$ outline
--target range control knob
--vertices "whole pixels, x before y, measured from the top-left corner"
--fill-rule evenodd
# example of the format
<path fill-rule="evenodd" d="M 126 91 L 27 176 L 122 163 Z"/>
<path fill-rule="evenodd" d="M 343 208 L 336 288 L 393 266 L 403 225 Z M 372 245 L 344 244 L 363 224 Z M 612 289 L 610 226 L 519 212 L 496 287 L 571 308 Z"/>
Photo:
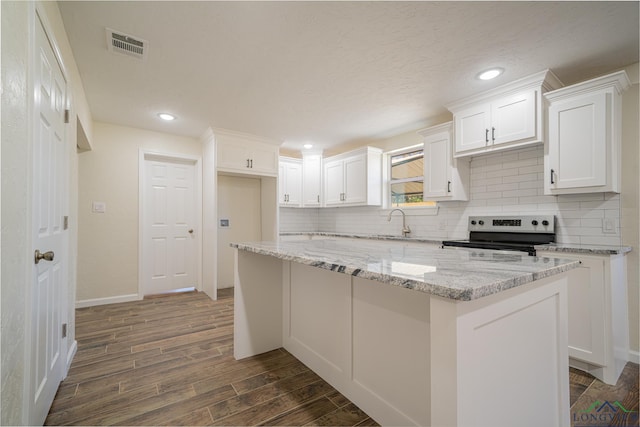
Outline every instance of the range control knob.
<path fill-rule="evenodd" d="M 534 226 L 537 226 L 538 225 L 538 221 L 536 220 L 532 220 L 531 224 Z"/>
<path fill-rule="evenodd" d="M 543 220 L 542 223 L 543 226 L 547 226 L 549 225 L 549 221 L 545 220 Z"/>
<path fill-rule="evenodd" d="M 474 220 L 472 220 L 471 223 L 471 225 L 476 225 L 476 221 Z"/>
<path fill-rule="evenodd" d="M 484 221 L 483 220 L 479 220 L 478 223 L 480 225 L 484 225 Z"/>

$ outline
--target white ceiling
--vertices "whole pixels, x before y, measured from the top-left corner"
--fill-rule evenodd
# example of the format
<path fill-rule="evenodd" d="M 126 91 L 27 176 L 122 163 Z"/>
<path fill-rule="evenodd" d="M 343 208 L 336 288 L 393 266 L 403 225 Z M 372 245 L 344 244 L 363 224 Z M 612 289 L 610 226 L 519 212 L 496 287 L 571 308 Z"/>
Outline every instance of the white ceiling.
<path fill-rule="evenodd" d="M 285 143 L 283 147 L 298 148 L 307 140 L 322 148 L 386 137 L 423 126 L 429 119 L 446 113 L 445 104 L 550 67 L 566 85 L 638 62 L 639 40 L 639 2 L 222 2 L 148 1 L 134 2 L 60 1 L 59 5 L 95 120 L 197 137 L 209 126 L 251 133 Z M 106 51 L 105 26 L 149 41 L 148 58 L 144 61 Z M 474 78 L 479 71 L 496 65 L 505 69 L 505 73 L 494 81 L 484 82 Z M 169 111 L 179 118 L 172 123 L 161 122 L 155 114 Z"/>

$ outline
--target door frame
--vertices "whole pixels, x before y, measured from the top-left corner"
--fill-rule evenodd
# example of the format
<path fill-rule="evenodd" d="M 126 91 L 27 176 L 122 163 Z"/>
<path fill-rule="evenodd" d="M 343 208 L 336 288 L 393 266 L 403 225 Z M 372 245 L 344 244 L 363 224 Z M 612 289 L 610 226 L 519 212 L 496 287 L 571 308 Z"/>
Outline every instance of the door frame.
<path fill-rule="evenodd" d="M 138 180 L 139 184 L 138 197 L 139 205 L 138 214 L 139 218 L 138 227 L 139 234 L 138 241 L 138 299 L 144 299 L 143 281 L 144 277 L 143 264 L 143 249 L 146 236 L 144 224 L 145 210 L 144 202 L 145 180 L 145 160 L 153 160 L 165 162 L 174 162 L 189 163 L 195 165 L 194 189 L 195 199 L 195 212 L 196 226 L 198 231 L 195 236 L 196 254 L 196 290 L 202 291 L 203 287 L 202 280 L 202 270 L 203 266 L 202 251 L 203 234 L 202 211 L 203 204 L 202 197 L 202 157 L 172 153 L 167 153 L 139 148 L 139 172 Z"/>

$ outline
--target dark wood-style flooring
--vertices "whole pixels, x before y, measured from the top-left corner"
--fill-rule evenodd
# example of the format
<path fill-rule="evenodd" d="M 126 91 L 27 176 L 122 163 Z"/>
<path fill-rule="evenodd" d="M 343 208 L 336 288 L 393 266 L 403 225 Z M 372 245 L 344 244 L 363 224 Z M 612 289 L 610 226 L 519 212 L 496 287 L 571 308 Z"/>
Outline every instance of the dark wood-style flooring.
<path fill-rule="evenodd" d="M 76 335 L 78 349 L 67 378 L 61 384 L 46 421 L 47 425 L 303 425 L 363 426 L 378 425 L 370 417 L 283 349 L 239 361 L 233 359 L 233 295 L 231 290 L 224 290 L 217 301 L 212 301 L 203 293 L 193 292 L 146 299 L 141 301 L 76 309 Z M 571 411 L 586 410 L 597 400 L 619 401 L 627 410 L 636 411 L 636 424 L 610 424 L 617 426 L 637 425 L 638 397 L 638 364 L 628 364 L 618 385 L 610 387 L 577 370 L 571 370 Z"/>

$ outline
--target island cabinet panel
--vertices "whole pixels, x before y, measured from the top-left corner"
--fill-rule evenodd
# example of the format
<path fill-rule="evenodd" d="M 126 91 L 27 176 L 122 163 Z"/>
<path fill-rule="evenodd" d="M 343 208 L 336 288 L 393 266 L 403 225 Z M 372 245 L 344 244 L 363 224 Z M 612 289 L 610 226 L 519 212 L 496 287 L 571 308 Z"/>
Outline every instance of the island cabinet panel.
<path fill-rule="evenodd" d="M 567 340 L 566 293 L 558 284 L 558 277 L 542 280 L 539 287 L 526 294 L 508 296 L 506 292 L 502 298 L 496 298 L 493 304 L 477 308 L 475 302 L 459 305 L 457 339 L 458 425 L 464 426 L 479 425 L 505 426 L 514 425 L 514 420 L 523 420 L 516 425 L 547 426 L 557 426 L 568 425 L 569 407 L 568 388 L 561 385 L 564 377 L 568 376 L 567 349 L 561 346 Z M 516 390 L 515 384 L 528 385 Z M 562 280 L 566 288 L 566 275 Z"/>
<path fill-rule="evenodd" d="M 242 337 L 234 333 L 234 358 L 240 359 L 277 349 L 282 347 L 282 314 L 283 310 L 282 287 L 284 265 L 281 261 L 275 262 L 273 257 L 235 250 L 234 306 L 234 327 L 236 331 L 246 331 Z"/>
<path fill-rule="evenodd" d="M 317 261 L 322 268 L 295 261 L 292 254 L 270 257 L 238 249 L 234 335 L 235 358 L 247 357 L 282 346 L 382 425 L 461 426 L 569 426 L 569 400 L 567 326 L 567 282 L 570 271 L 561 272 L 469 301 L 436 296 L 427 291 L 405 288 L 397 281 L 358 276 L 363 270 L 348 271 L 336 264 Z M 447 273 L 446 263 L 441 262 L 433 268 Z M 370 269 L 379 270 L 381 266 L 371 264 Z M 400 261 L 397 271 L 407 266 Z M 315 245 L 317 253 L 325 245 Z"/>
<path fill-rule="evenodd" d="M 369 415 L 393 425 L 406 425 L 408 420 L 415 425 L 430 425 L 430 402 L 425 397 L 430 395 L 430 356 L 429 295 L 355 277 L 353 283 L 353 387 L 359 402 L 367 402 L 367 407 L 371 409 Z M 390 408 L 394 408 L 399 413 L 395 418 L 390 419 Z"/>
<path fill-rule="evenodd" d="M 293 350 L 293 353 L 303 353 L 307 356 L 305 360 L 316 373 L 329 378 L 338 378 L 348 374 L 350 367 L 350 340 L 351 336 L 349 327 L 351 314 L 350 295 L 350 276 L 295 263 L 290 263 L 290 279 L 287 292 L 289 299 L 286 309 L 288 315 L 286 337 L 287 347 Z"/>

